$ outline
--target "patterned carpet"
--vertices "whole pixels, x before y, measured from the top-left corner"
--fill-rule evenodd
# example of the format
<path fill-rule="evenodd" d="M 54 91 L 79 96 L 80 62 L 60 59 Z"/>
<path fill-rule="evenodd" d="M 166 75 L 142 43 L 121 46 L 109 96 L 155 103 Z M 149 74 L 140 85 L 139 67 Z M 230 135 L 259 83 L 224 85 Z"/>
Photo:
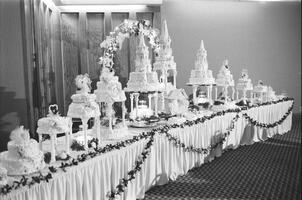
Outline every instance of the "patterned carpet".
<path fill-rule="evenodd" d="M 165 199 L 174 200 L 195 200 L 218 199 L 231 199 L 292 200 L 301 200 L 301 115 L 295 115 L 293 119 L 293 126 L 291 131 L 283 135 L 278 135 L 263 142 L 257 143 L 247 146 L 242 146 L 234 150 L 230 150 L 226 152 L 220 157 L 209 163 L 205 164 L 200 167 L 192 169 L 189 173 L 184 176 L 180 177 L 175 181 L 162 186 L 156 186 L 146 193 L 145 200 L 161 200 Z"/>

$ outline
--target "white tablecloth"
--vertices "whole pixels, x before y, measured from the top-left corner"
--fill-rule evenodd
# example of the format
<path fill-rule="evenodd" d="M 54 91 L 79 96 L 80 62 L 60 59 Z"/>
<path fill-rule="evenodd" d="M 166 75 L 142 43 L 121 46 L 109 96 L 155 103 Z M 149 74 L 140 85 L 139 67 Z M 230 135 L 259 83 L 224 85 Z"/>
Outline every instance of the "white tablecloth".
<path fill-rule="evenodd" d="M 181 148 L 175 147 L 173 143 L 169 141 L 165 135 L 156 134 L 154 138 L 154 144 L 151 148 L 151 152 L 145 162 L 142 166 L 142 170 L 137 174 L 135 179 L 129 184 L 126 190 L 120 198 L 123 199 L 130 199 L 144 198 L 145 192 L 153 186 L 167 183 L 170 180 L 174 180 L 180 175 L 186 174 L 189 170 L 206 162 L 210 161 L 216 156 L 221 156 L 223 148 L 236 148 L 241 145 L 247 145 L 264 140 L 278 134 L 283 134 L 287 132 L 291 129 L 292 119 L 291 113 L 282 124 L 274 128 L 267 129 L 251 126 L 241 114 L 246 113 L 251 117 L 262 123 L 272 123 L 281 119 L 291 105 L 292 101 L 281 102 L 281 103 L 258 107 L 239 112 L 240 117 L 235 124 L 235 128 L 227 138 L 223 145 L 218 147 L 207 156 L 201 154 L 190 152 L 186 152 Z M 53 178 L 49 182 L 45 182 L 13 191 L 5 196 L 0 196 L 0 199 L 27 200 L 87 200 L 106 199 L 106 194 L 117 186 L 120 178 L 126 177 L 128 171 L 132 169 L 137 158 L 141 153 L 147 141 L 143 140 L 122 149 L 113 151 L 96 157 L 79 164 L 78 166 L 67 168 L 67 172 L 61 172 L 55 173 Z M 227 113 L 227 114 L 205 121 L 204 123 L 183 128 L 172 129 L 170 133 L 178 138 L 187 145 L 194 145 L 194 147 L 207 147 L 217 141 L 221 133 L 225 131 L 229 126 L 236 113 Z"/>

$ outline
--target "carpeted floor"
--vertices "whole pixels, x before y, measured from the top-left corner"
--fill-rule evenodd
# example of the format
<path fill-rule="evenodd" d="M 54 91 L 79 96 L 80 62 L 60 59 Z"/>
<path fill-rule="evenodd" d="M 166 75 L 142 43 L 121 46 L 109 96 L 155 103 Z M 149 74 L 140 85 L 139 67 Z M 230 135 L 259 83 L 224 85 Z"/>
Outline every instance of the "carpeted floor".
<path fill-rule="evenodd" d="M 278 135 L 263 142 L 257 143 L 247 146 L 242 146 L 234 150 L 230 150 L 226 152 L 220 157 L 211 162 L 194 169 L 184 176 L 180 177 L 175 181 L 162 186 L 156 186 L 146 193 L 145 200 L 161 200 L 165 199 L 174 200 L 178 200 L 228 199 L 292 200 L 301 200 L 301 115 L 295 115 L 293 119 L 293 126 L 291 131 L 283 135 Z"/>

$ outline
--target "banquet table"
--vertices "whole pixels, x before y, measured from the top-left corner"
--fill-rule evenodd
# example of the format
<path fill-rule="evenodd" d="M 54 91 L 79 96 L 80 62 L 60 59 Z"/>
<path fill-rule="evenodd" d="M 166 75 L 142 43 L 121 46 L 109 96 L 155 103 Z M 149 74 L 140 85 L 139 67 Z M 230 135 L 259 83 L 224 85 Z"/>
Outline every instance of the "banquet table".
<path fill-rule="evenodd" d="M 256 142 L 260 142 L 272 137 L 277 134 L 283 134 L 290 131 L 292 123 L 292 112 L 280 123 L 274 127 L 268 128 L 254 125 L 245 117 L 248 116 L 258 122 L 268 124 L 273 123 L 281 119 L 293 104 L 293 100 L 288 100 L 273 104 L 244 109 L 239 112 L 227 112 L 200 123 L 195 124 L 191 126 L 177 127 L 169 130 L 169 134 L 175 138 L 177 138 L 186 145 L 201 148 L 206 148 L 216 143 L 228 129 L 234 117 L 238 116 L 233 128 L 227 136 L 222 144 L 217 145 L 216 149 L 212 149 L 207 153 L 199 153 L 185 150 L 179 146 L 175 145 L 165 134 L 156 133 L 148 155 L 134 179 L 128 183 L 124 190 L 120 195 L 115 195 L 116 199 L 124 199 L 131 200 L 144 198 L 145 192 L 155 185 L 162 185 L 174 180 L 179 176 L 185 174 L 191 169 L 222 155 L 224 149 L 235 149 L 242 145 L 250 145 Z M 119 185 L 121 178 L 127 177 L 129 172 L 134 166 L 137 159 L 141 154 L 148 141 L 147 137 L 125 147 L 105 153 L 79 163 L 78 165 L 66 168 L 66 171 L 60 170 L 52 175 L 52 179 L 35 184 L 30 187 L 26 186 L 10 192 L 5 195 L 0 195 L 0 199 L 23 200 L 85 200 L 108 199 L 108 193 L 113 190 Z M 136 129 L 132 134 L 138 134 L 138 132 L 147 130 Z"/>

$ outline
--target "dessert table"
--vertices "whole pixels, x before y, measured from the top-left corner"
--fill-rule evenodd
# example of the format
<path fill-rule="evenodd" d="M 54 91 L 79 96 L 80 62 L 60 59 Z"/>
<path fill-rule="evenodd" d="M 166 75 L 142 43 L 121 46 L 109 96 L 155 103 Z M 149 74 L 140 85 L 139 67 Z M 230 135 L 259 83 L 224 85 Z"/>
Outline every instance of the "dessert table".
<path fill-rule="evenodd" d="M 52 178 L 47 181 L 42 181 L 29 187 L 25 186 L 0 195 L 0 199 L 23 200 L 62 200 L 60 199 L 82 200 L 108 199 L 111 194 L 115 194 L 115 190 L 118 185 L 126 185 L 121 183 L 123 178 L 129 177 L 129 171 L 138 166 L 136 160 L 143 161 L 136 171 L 132 180 L 127 182 L 127 186 L 118 189 L 124 191 L 117 195 L 111 195 L 111 198 L 135 200 L 144 198 L 144 193 L 153 186 L 165 184 L 171 180 L 175 180 L 178 176 L 186 174 L 189 170 L 222 155 L 224 149 L 232 148 L 234 149 L 242 145 L 250 145 L 256 142 L 263 141 L 277 134 L 283 134 L 291 130 L 292 120 L 291 108 L 294 100 L 287 100 L 276 103 L 251 108 L 243 109 L 237 112 L 223 112 L 218 116 L 213 117 L 206 120 L 201 123 L 191 124 L 187 126 L 174 126 L 168 130 L 168 134 L 157 132 L 152 136 L 144 138 L 118 149 L 107 152 L 81 162 L 76 165 L 62 169 L 58 167 L 57 172 L 52 172 Z M 141 132 L 150 130 L 138 129 L 133 129 L 132 133 L 137 135 Z M 142 159 L 142 153 L 149 146 L 146 158 Z M 202 148 L 201 152 L 188 150 L 191 149 Z M 176 140 L 182 142 L 177 144 Z M 190 148 L 185 148 L 183 144 Z"/>

